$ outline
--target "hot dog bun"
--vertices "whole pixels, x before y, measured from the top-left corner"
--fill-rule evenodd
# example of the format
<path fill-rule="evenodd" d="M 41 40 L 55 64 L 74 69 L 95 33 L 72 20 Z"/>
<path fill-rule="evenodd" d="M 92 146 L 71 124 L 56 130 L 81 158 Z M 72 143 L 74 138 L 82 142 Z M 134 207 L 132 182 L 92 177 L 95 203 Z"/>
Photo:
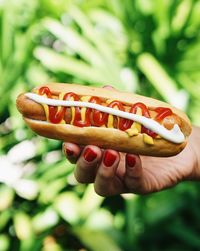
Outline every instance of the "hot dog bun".
<path fill-rule="evenodd" d="M 53 83 L 49 84 L 45 84 L 51 91 L 52 95 L 57 96 L 62 92 L 63 93 L 73 92 L 80 96 L 95 96 L 100 98 L 103 100 L 117 100 L 123 103 L 124 106 L 130 106 L 135 103 L 140 102 L 145 104 L 149 109 L 157 107 L 161 107 L 170 108 L 174 115 L 176 121 L 185 137 L 185 141 L 178 144 L 169 141 L 163 138 L 157 137 L 153 139 L 154 144 L 149 144 L 145 143 L 143 133 L 131 137 L 124 131 L 115 128 L 99 127 L 94 126 L 82 127 L 75 126 L 71 124 L 55 124 L 47 122 L 44 114 L 44 110 L 42 105 L 35 102 L 26 97 L 24 94 L 19 95 L 16 102 L 18 109 L 23 116 L 26 123 L 33 131 L 42 136 L 49 138 L 76 143 L 82 145 L 92 144 L 104 148 L 110 148 L 119 151 L 137 154 L 153 156 L 172 156 L 178 154 L 186 145 L 188 137 L 191 132 L 191 125 L 189 120 L 185 113 L 173 107 L 166 103 L 151 98 L 138 95 L 135 94 L 102 88 L 84 86 L 75 84 Z M 37 92 L 41 86 L 40 86 L 31 91 L 33 92 Z"/>

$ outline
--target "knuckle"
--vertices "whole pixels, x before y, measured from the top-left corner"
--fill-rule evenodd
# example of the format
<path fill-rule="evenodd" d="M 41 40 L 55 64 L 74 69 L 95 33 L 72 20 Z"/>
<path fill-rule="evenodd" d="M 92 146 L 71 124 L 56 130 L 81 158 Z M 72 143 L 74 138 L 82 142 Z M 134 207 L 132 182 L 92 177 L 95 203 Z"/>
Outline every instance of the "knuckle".
<path fill-rule="evenodd" d="M 103 170 L 99 170 L 98 173 L 98 177 L 99 175 L 100 180 L 110 180 L 111 178 L 112 177 L 110 172 L 107 172 Z"/>
<path fill-rule="evenodd" d="M 108 193 L 110 192 L 106 190 L 96 186 L 95 185 L 94 189 L 97 194 L 102 197 L 107 197 L 111 194 Z"/>
<path fill-rule="evenodd" d="M 83 184 L 87 184 L 95 182 L 93 181 L 95 180 L 91 177 L 84 176 L 84 177 L 80 175 L 78 175 L 75 171 L 74 176 L 75 178 L 78 183 Z"/>

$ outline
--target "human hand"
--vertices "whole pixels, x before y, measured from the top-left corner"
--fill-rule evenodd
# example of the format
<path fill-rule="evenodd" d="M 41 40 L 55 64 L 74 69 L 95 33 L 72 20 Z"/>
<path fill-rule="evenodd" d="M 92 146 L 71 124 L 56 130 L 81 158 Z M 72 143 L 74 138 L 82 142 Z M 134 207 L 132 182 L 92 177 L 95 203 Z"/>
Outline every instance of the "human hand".
<path fill-rule="evenodd" d="M 63 144 L 63 151 L 70 162 L 76 163 L 76 167 L 74 173 L 78 182 L 83 183 L 94 183 L 94 186 L 96 193 L 102 196 L 108 196 L 125 193 L 129 193 L 146 194 L 162 190 L 171 187 L 184 180 L 193 179 L 197 176 L 198 154 L 196 153 L 195 144 L 198 145 L 195 141 L 200 129 L 194 128 L 188 144 L 184 150 L 178 155 L 173 157 L 163 158 L 143 156 L 140 156 L 118 152 L 111 149 L 104 150 L 96 146 L 89 145 L 84 147 L 71 143 L 67 142 Z M 112 88 L 111 86 L 107 86 L 104 88 Z"/>
<path fill-rule="evenodd" d="M 192 137 L 185 149 L 179 154 L 173 157 L 163 158 L 144 156 L 138 156 L 131 154 L 121 153 L 110 149 L 104 150 L 96 146 L 89 145 L 84 148 L 72 143 L 63 143 L 63 150 L 68 160 L 73 163 L 76 163 L 76 167 L 74 173 L 78 182 L 83 183 L 94 183 L 94 186 L 96 193 L 102 196 L 110 196 L 125 193 L 147 194 L 165 189 L 171 187 L 184 180 L 195 179 L 197 162 L 197 157 L 192 145 Z"/>

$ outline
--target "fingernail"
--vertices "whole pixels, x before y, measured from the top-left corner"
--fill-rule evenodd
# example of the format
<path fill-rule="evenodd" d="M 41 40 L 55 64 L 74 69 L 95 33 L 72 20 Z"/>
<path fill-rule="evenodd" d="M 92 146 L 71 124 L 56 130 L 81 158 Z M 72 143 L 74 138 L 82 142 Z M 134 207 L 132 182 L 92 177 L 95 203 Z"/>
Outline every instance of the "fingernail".
<path fill-rule="evenodd" d="M 134 167 L 136 163 L 136 159 L 135 156 L 127 154 L 126 157 L 126 161 L 128 166 L 133 167 Z"/>
<path fill-rule="evenodd" d="M 104 160 L 103 161 L 105 166 L 109 167 L 113 165 L 117 157 L 116 154 L 111 153 L 113 152 L 107 151 L 106 151 L 104 156 Z"/>
<path fill-rule="evenodd" d="M 84 157 L 86 161 L 91 162 L 97 157 L 97 153 L 92 150 L 91 148 L 87 148 L 84 153 L 83 156 Z"/>
<path fill-rule="evenodd" d="M 67 147 L 65 151 L 67 156 L 71 156 L 75 153 L 73 151 L 68 148 Z"/>

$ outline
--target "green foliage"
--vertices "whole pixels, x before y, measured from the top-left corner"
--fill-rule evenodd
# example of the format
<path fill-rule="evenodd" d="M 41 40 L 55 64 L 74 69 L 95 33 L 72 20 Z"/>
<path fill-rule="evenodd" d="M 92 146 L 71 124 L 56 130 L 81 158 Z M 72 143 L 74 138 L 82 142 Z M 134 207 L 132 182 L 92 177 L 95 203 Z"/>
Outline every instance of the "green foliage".
<path fill-rule="evenodd" d="M 38 84 L 52 81 L 65 82 L 76 82 L 86 85 L 101 86 L 108 83 L 121 90 L 125 90 L 159 98 L 171 103 L 185 110 L 194 124 L 200 125 L 199 111 L 200 107 L 200 74 L 199 70 L 200 38 L 200 1 L 188 0 L 134 0 L 97 0 L 93 1 L 35 0 L 2 0 L 0 4 L 0 132 L 0 250 L 39 251 L 81 250 L 82 249 L 95 251 L 140 250 L 154 251 L 159 250 L 169 251 L 178 250 L 200 250 L 199 236 L 199 184 L 184 183 L 171 190 L 147 196 L 119 196 L 105 199 L 95 194 L 92 185 L 88 186 L 77 184 L 73 175 L 74 166 L 65 160 L 61 152 L 61 142 L 44 139 L 33 134 L 24 124 L 15 107 L 15 99 L 20 92 L 29 90 Z"/>

